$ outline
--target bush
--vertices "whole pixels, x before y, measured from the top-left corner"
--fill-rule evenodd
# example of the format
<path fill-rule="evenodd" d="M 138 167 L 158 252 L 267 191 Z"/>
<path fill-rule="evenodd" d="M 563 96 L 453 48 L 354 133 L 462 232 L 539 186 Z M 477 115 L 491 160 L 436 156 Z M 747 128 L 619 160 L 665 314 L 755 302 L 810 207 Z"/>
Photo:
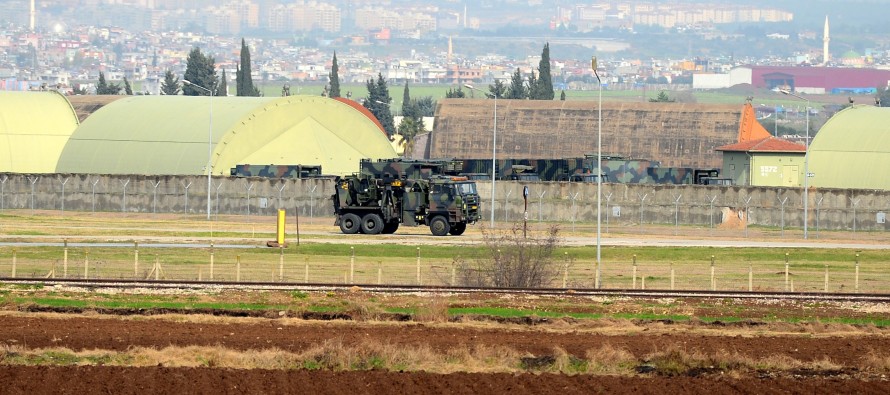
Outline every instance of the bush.
<path fill-rule="evenodd" d="M 501 232 L 483 228 L 483 236 L 485 248 L 485 255 L 473 261 L 467 261 L 460 257 L 454 259 L 458 284 L 465 286 L 513 288 L 536 288 L 550 285 L 560 272 L 559 263 L 555 261 L 555 251 L 561 244 L 558 225 L 554 225 L 542 234 L 531 233 L 525 236 L 522 223 L 516 222 L 509 230 Z"/>

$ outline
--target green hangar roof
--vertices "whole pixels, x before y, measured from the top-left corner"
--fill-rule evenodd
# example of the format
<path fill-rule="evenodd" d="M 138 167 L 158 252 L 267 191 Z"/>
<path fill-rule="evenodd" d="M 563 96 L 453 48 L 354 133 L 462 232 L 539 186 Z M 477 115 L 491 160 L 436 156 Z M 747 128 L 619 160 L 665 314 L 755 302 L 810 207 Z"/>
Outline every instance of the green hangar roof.
<path fill-rule="evenodd" d="M 325 174 L 343 175 L 358 172 L 361 158 L 379 159 L 396 157 L 395 152 L 383 131 L 365 114 L 340 101 L 317 96 L 295 96 L 276 98 L 239 97 L 136 96 L 112 102 L 88 117 L 72 136 L 62 152 L 55 172 L 66 173 L 203 175 L 210 156 L 213 175 L 226 175 L 238 164 L 263 165 L 321 165 Z"/>
<path fill-rule="evenodd" d="M 813 176 L 809 185 L 826 188 L 875 189 L 890 190 L 890 178 L 886 175 L 890 166 L 890 108 L 857 105 L 839 112 L 830 119 L 820 130 L 810 145 L 809 160 L 809 169 Z"/>
<path fill-rule="evenodd" d="M 72 107 L 63 95 L 53 91 L 43 92 L 14 92 L 0 91 L 0 172 L 27 173 L 55 173 L 57 161 L 67 141 L 78 125 L 78 119 Z"/>

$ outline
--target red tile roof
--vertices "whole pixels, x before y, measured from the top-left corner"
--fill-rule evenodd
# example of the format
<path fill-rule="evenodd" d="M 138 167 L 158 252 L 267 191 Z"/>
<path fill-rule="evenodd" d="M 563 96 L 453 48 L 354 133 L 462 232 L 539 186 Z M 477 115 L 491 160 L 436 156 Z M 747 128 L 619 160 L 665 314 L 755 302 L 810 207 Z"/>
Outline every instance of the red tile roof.
<path fill-rule="evenodd" d="M 743 142 L 722 146 L 714 149 L 718 151 L 756 152 L 787 152 L 792 153 L 797 152 L 802 153 L 806 153 L 806 146 L 772 136 L 767 138 Z"/>

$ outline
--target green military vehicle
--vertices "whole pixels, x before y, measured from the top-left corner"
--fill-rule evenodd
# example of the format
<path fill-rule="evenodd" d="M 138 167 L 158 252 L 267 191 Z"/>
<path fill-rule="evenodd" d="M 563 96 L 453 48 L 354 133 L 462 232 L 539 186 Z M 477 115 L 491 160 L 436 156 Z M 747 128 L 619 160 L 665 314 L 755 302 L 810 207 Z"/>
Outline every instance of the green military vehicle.
<path fill-rule="evenodd" d="M 393 234 L 401 225 L 412 226 L 426 225 L 430 227 L 432 234 L 439 236 L 463 234 L 468 224 L 475 223 L 479 218 L 479 199 L 475 182 L 469 180 L 465 177 L 438 175 L 428 175 L 424 178 L 414 178 L 402 177 L 388 172 L 380 175 L 361 173 L 344 177 L 338 177 L 335 181 L 336 192 L 332 197 L 336 219 L 335 223 L 344 234 Z"/>

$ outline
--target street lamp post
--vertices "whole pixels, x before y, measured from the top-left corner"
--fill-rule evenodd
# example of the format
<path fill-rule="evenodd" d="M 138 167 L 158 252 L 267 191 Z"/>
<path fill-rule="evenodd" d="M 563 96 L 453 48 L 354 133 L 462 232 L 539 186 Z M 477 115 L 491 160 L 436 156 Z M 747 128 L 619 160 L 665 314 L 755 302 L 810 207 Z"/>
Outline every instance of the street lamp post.
<path fill-rule="evenodd" d="M 212 111 L 213 107 L 212 104 L 213 90 L 207 88 L 184 79 L 183 80 L 184 84 L 198 88 L 204 91 L 208 92 L 210 100 L 209 109 L 209 118 L 208 141 L 208 160 L 206 168 L 207 172 L 207 219 L 211 220 L 211 187 L 212 183 L 211 181 L 212 149 L 212 117 L 213 119 Z"/>
<path fill-rule="evenodd" d="M 492 94 L 483 91 L 466 83 L 463 87 L 483 93 L 485 95 L 494 99 L 493 133 L 492 154 L 491 186 L 491 213 L 490 226 L 493 230 L 494 226 L 495 210 L 494 211 L 495 197 L 496 162 L 497 123 L 497 95 Z"/>
<path fill-rule="evenodd" d="M 809 119 L 810 101 L 807 99 L 791 92 L 787 90 L 780 90 L 781 93 L 792 96 L 805 101 L 806 103 L 806 129 L 804 175 L 804 192 L 803 196 L 804 204 L 804 216 L 803 220 L 804 224 L 804 239 L 808 239 L 808 179 L 810 176 L 808 169 L 808 158 L 809 152 L 808 148 L 809 142 Z"/>
<path fill-rule="evenodd" d="M 603 173 L 602 168 L 601 132 L 602 126 L 602 84 L 597 71 L 597 59 L 594 55 L 591 60 L 591 67 L 594 72 L 597 79 L 599 88 L 598 109 L 598 128 L 597 151 L 597 157 L 598 161 L 597 166 L 597 228 L 596 251 L 596 283 L 595 285 L 597 289 L 601 288 L 601 215 L 602 177 Z"/>

